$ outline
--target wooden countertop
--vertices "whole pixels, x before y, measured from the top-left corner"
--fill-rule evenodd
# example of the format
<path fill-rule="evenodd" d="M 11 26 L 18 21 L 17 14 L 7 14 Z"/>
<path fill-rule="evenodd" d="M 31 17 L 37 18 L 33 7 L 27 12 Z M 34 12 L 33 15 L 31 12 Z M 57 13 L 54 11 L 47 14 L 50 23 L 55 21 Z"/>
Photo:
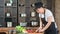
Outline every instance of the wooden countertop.
<path fill-rule="evenodd" d="M 1 27 L 0 30 L 0 32 L 6 32 L 4 33 L 8 34 L 9 29 L 10 30 L 14 30 L 16 28 L 9 28 Z"/>
<path fill-rule="evenodd" d="M 42 33 L 27 33 L 30 34 L 44 34 Z"/>
<path fill-rule="evenodd" d="M 5 29 L 5 31 L 10 30 L 14 30 L 15 28 L 14 27 L 10 28 L 8 28 L 2 27 L 1 29 L 0 27 L 0 31 L 4 31 Z"/>
<path fill-rule="evenodd" d="M 2 27 L 0 28 L 0 32 L 4 32 L 8 34 L 8 31 L 11 30 L 15 30 L 15 27 L 8 27 L 10 28 L 6 27 L 8 28 Z M 39 27 L 26 27 L 24 28 L 31 29 L 37 29 Z M 27 33 L 30 34 L 44 34 L 42 33 Z"/>

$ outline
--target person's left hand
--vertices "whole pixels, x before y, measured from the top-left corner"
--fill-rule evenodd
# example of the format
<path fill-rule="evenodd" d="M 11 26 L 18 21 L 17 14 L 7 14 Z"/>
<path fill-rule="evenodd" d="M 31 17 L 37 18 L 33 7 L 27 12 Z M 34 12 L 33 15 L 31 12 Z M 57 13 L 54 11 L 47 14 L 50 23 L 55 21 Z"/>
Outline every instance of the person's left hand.
<path fill-rule="evenodd" d="M 43 30 L 39 30 L 39 32 L 44 32 L 46 30 L 41 29 Z"/>
<path fill-rule="evenodd" d="M 40 30 L 42 30 L 42 27 L 40 27 L 35 31 L 38 32 Z"/>

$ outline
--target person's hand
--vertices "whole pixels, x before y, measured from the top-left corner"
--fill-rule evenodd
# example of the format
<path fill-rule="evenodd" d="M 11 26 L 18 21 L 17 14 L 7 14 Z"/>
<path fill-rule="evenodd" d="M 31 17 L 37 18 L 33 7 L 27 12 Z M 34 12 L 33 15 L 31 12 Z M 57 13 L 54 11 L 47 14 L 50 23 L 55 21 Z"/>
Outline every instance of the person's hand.
<path fill-rule="evenodd" d="M 42 27 L 40 27 L 35 31 L 38 32 L 43 29 L 42 28 Z"/>
<path fill-rule="evenodd" d="M 39 32 L 43 32 L 46 31 L 42 29 L 40 30 L 39 31 Z"/>

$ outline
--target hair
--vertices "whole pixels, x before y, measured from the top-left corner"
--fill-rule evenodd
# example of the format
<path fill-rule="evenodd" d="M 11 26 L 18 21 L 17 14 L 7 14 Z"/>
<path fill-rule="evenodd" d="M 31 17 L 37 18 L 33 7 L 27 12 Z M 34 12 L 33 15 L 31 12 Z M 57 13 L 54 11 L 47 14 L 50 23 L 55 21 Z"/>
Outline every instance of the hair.
<path fill-rule="evenodd" d="M 35 5 L 35 9 L 43 7 L 43 3 L 41 2 L 36 2 Z"/>

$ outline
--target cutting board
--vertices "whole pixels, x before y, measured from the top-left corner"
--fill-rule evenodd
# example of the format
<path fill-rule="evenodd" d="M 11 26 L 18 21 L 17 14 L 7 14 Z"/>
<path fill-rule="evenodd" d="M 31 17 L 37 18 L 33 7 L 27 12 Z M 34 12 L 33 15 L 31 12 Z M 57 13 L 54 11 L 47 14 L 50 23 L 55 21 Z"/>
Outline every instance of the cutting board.
<path fill-rule="evenodd" d="M 43 33 L 27 33 L 30 34 L 45 34 Z"/>

